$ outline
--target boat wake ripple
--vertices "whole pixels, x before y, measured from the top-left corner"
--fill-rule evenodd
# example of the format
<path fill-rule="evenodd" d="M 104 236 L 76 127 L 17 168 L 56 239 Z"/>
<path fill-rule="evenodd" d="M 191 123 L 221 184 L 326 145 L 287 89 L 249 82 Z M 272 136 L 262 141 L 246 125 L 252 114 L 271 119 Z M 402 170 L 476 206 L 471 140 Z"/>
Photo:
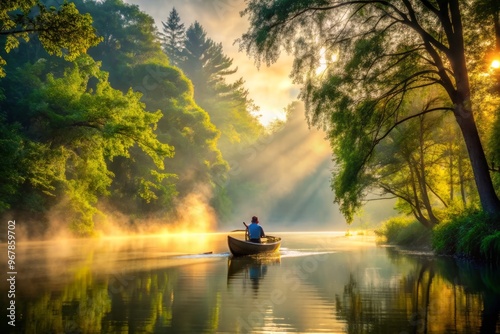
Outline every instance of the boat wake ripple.
<path fill-rule="evenodd" d="M 281 258 L 294 257 L 301 257 L 306 256 L 321 255 L 337 253 L 337 251 L 320 251 L 308 249 L 293 249 L 281 248 L 280 251 Z"/>
<path fill-rule="evenodd" d="M 337 251 L 320 251 L 309 249 L 295 249 L 281 248 L 279 252 L 279 257 L 283 258 L 302 257 L 306 256 L 323 255 L 337 253 Z M 225 252 L 221 253 L 212 253 L 190 254 L 177 255 L 170 258 L 174 259 L 202 259 L 227 258 L 231 256 L 231 252 Z"/>
<path fill-rule="evenodd" d="M 180 259 L 195 259 L 214 258 L 226 258 L 230 256 L 231 255 L 228 251 L 223 253 L 208 253 L 194 254 L 190 254 L 174 256 L 171 258 Z"/>

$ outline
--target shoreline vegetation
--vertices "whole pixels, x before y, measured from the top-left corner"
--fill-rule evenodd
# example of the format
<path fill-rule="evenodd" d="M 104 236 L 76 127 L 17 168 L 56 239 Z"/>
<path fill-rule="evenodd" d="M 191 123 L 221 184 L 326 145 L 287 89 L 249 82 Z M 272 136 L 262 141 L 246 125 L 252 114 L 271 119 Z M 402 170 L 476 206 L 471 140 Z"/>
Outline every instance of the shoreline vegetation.
<path fill-rule="evenodd" d="M 414 219 L 403 217 L 395 217 L 384 222 L 381 227 L 374 231 L 377 237 L 377 242 L 385 243 L 408 249 L 415 249 L 433 252 L 437 255 L 452 256 L 456 258 L 488 263 L 492 265 L 500 263 L 500 230 L 495 227 L 494 218 L 483 212 L 473 211 L 450 217 L 432 229 L 428 229 Z"/>

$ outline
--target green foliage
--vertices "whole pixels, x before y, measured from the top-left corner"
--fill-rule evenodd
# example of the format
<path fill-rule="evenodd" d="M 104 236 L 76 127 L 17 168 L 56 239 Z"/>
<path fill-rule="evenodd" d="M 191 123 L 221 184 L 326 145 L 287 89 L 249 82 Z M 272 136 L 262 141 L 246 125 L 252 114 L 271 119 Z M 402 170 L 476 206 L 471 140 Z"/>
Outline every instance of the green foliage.
<path fill-rule="evenodd" d="M 197 105 L 193 98 L 194 91 L 191 83 L 179 69 L 170 66 L 156 36 L 156 29 L 153 18 L 141 11 L 138 6 L 127 4 L 120 0 L 108 0 L 103 2 L 87 1 L 77 1 L 80 11 L 90 13 L 93 17 L 98 35 L 105 37 L 105 41 L 88 52 L 103 64 L 102 68 L 108 70 L 110 83 L 124 92 L 131 89 L 142 93 L 141 100 L 149 111 L 160 110 L 163 115 L 155 132 L 160 140 L 174 146 L 176 155 L 165 165 L 170 177 L 161 180 L 149 170 L 154 167 L 142 157 L 137 155 L 138 150 L 133 150 L 129 160 L 117 159 L 111 166 L 116 181 L 112 188 L 110 203 L 121 211 L 138 217 L 174 211 L 172 199 L 185 196 L 201 184 L 211 187 L 212 179 L 227 172 L 228 167 L 217 147 L 220 131 L 214 127 L 207 113 Z M 137 197 L 137 190 L 141 193 L 141 197 Z"/>
<path fill-rule="evenodd" d="M 496 230 L 494 233 L 487 236 L 482 240 L 480 247 L 480 252 L 483 258 L 485 258 L 488 262 L 493 263 L 500 264 L 500 231 Z"/>
<path fill-rule="evenodd" d="M 51 149 L 48 144 L 32 141 L 18 123 L 9 124 L 3 116 L 0 120 L 0 153 L 3 159 L 0 165 L 0 214 L 10 209 L 21 209 L 26 213 L 39 213 L 45 211 L 45 204 L 44 197 L 53 197 L 56 189 L 56 185 L 63 177 L 62 173 L 64 161 L 60 151 Z M 38 190 L 38 192 L 26 192 L 27 186 Z"/>
<path fill-rule="evenodd" d="M 157 182 L 169 176 L 158 171 L 164 169 L 164 158 L 173 156 L 173 148 L 159 141 L 155 132 L 156 125 L 162 116 L 161 112 L 146 112 L 144 104 L 140 100 L 141 95 L 130 90 L 125 94 L 111 87 L 107 79 L 107 74 L 99 70 L 99 65 L 86 56 L 79 59 L 59 77 L 49 73 L 46 79 L 28 83 L 32 87 L 28 94 L 7 109 L 12 119 L 20 110 L 30 117 L 21 121 L 30 123 L 30 130 L 27 135 L 32 143 L 30 147 L 31 153 L 27 155 L 33 165 L 28 174 L 27 179 L 33 188 L 62 199 L 59 209 L 67 212 L 66 217 L 75 231 L 86 235 L 92 231 L 94 215 L 98 212 L 96 206 L 100 196 L 108 196 L 114 175 L 108 168 L 108 164 L 118 157 L 130 157 L 130 150 L 137 146 L 153 163 Z M 140 195 L 150 199 L 152 183 L 143 182 Z M 36 73 L 44 63 L 39 63 L 34 66 L 27 66 L 18 73 Z"/>
<path fill-rule="evenodd" d="M 90 47 L 98 44 L 102 39 L 95 36 L 95 31 L 92 25 L 92 19 L 90 15 L 86 14 L 84 15 L 80 14 L 73 3 L 64 3 L 58 12 L 52 7 L 48 9 L 39 5 L 40 13 L 35 26 L 40 26 L 38 34 L 39 39 L 49 54 L 60 56 L 64 56 L 68 60 L 74 60 L 78 56 L 86 52 Z"/>
<path fill-rule="evenodd" d="M 318 8 L 329 5 L 329 1 L 325 0 L 282 0 L 278 1 L 248 1 L 246 9 L 241 14 L 249 16 L 250 26 L 250 30 L 241 37 L 244 43 L 241 47 L 254 56 L 259 64 L 263 61 L 269 65 L 277 60 L 282 50 L 281 45 L 282 43 L 289 52 L 293 47 L 293 37 L 298 36 L 297 32 L 299 27 L 291 25 L 286 26 L 282 25 L 291 19 L 295 13 L 304 13 L 308 12 L 308 8 Z M 311 22 L 303 17 L 297 16 L 306 34 L 310 32 L 306 23 L 311 27 Z"/>
<path fill-rule="evenodd" d="M 87 14 L 80 14 L 73 3 L 64 2 L 58 10 L 54 7 L 47 8 L 40 0 L 33 0 L 23 1 L 15 0 L 13 1 L 3 1 L 0 5 L 0 21 L 2 24 L 0 34 L 7 36 L 4 49 L 8 52 L 19 46 L 19 38 L 28 41 L 30 34 L 36 33 L 40 42 L 47 52 L 52 55 L 63 56 L 68 60 L 74 60 L 78 56 L 86 52 L 89 48 L 98 44 L 102 40 L 96 36 L 94 28 L 92 26 L 92 17 Z M 0 56 L 0 76 L 5 75 L 3 68 L 5 60 Z"/>
<path fill-rule="evenodd" d="M 190 87 L 193 91 L 194 100 L 208 115 L 220 134 L 216 143 L 217 147 L 227 161 L 238 161 L 238 155 L 264 135 L 264 128 L 256 116 L 257 108 L 248 97 L 248 92 L 244 87 L 244 82 L 241 78 L 231 83 L 226 81 L 229 75 L 236 73 L 236 68 L 233 68 L 233 60 L 223 53 L 222 43 L 217 43 L 210 39 L 201 24 L 197 22 L 191 24 L 186 32 L 177 12 L 174 8 L 170 13 L 167 23 L 163 23 L 164 28 L 163 39 L 164 49 L 170 60 L 181 69 L 192 82 L 194 87 Z M 228 167 L 218 163 L 217 171 L 211 181 L 214 188 L 214 196 L 211 202 L 216 208 L 220 217 L 227 216 L 233 206 L 230 200 L 236 197 L 229 195 L 232 189 L 225 189 L 227 177 L 225 174 Z M 168 118 L 170 124 L 177 124 L 179 117 Z M 164 98 L 158 95 L 152 103 L 157 103 Z M 186 147 L 182 140 L 176 147 L 181 148 Z M 175 110 L 174 105 L 167 102 L 168 107 Z M 180 153 L 179 158 L 184 161 L 184 156 Z M 184 137 L 189 132 L 183 132 Z M 191 166 L 197 166 L 196 162 Z M 180 169 L 179 174 L 184 173 Z"/>
<path fill-rule="evenodd" d="M 3 163 L 0 167 L 6 170 L 0 188 L 0 204 L 2 212 L 8 208 L 30 211 L 36 207 L 42 222 L 48 211 L 53 220 L 55 212 L 64 212 L 64 220 L 79 234 L 91 234 L 100 206 L 139 218 L 160 216 L 175 213 L 175 200 L 203 188 L 221 196 L 213 201 L 223 208 L 231 206 L 222 186 L 229 168 L 218 147 L 220 132 L 211 121 L 209 116 L 194 100 L 193 85 L 179 69 L 170 66 L 158 40 L 154 19 L 140 10 L 137 5 L 129 5 L 120 0 L 93 1 L 76 0 L 75 4 L 85 20 L 92 16 L 96 35 L 104 41 L 88 52 L 99 62 L 83 57 L 73 58 L 80 49 L 67 45 L 62 52 L 76 63 L 68 64 L 49 55 L 58 53 L 57 48 L 45 47 L 49 54 L 42 51 L 42 44 L 47 42 L 44 34 L 19 45 L 13 35 L 7 38 L 8 49 L 17 48 L 5 56 L 9 75 L 0 82 L 0 91 L 6 99 L 0 100 L 0 107 L 5 116 L 2 120 L 2 154 L 9 157 L 9 164 Z M 78 18 L 74 4 L 61 7 L 61 17 L 56 10 L 39 8 L 40 15 L 29 18 L 30 10 L 37 2 L 26 4 L 26 19 L 41 20 L 62 32 L 72 26 L 62 18 L 72 18 L 77 27 L 83 22 Z M 229 87 L 241 89 L 241 82 L 219 90 L 226 95 Z M 54 36 L 59 44 L 67 43 L 66 36 Z M 221 51 L 223 46 L 214 44 L 214 50 Z M 238 91 L 241 97 L 247 98 L 243 91 Z M 15 167 L 20 167 L 17 175 Z M 6 10 L 5 15 L 13 14 Z"/>
<path fill-rule="evenodd" d="M 33 117 L 45 123 L 48 126 L 38 133 L 40 137 L 55 136 L 64 145 L 68 142 L 82 150 L 89 141 L 98 140 L 93 144 L 101 144 L 103 155 L 111 160 L 117 156 L 128 156 L 128 149 L 136 144 L 153 159 L 158 168 L 163 169 L 163 158 L 172 154 L 172 148 L 157 141 L 156 136 L 153 132 L 155 124 L 159 121 L 162 116 L 161 112 L 144 112 L 144 106 L 139 100 L 141 95 L 130 90 L 125 94 L 111 87 L 104 72 L 99 72 L 98 65 L 88 58 L 81 58 L 80 64 L 76 63 L 73 69 L 68 70 L 62 78 L 57 78 L 49 74 L 45 83 L 35 92 L 29 100 L 29 107 L 34 112 Z M 87 85 L 92 77 L 98 80 L 95 90 L 90 90 Z"/>
<path fill-rule="evenodd" d="M 456 250 L 456 235 L 457 229 L 455 225 L 450 222 L 444 222 L 434 228 L 432 239 L 432 244 L 434 251 L 440 254 L 451 255 L 455 254 Z"/>
<path fill-rule="evenodd" d="M 160 110 L 164 116 L 159 122 L 156 132 L 161 140 L 175 146 L 176 156 L 168 163 L 167 170 L 179 178 L 169 180 L 176 182 L 176 190 L 182 198 L 198 183 L 206 184 L 215 174 L 227 172 L 227 166 L 216 144 L 221 132 L 214 127 L 207 113 L 197 105 L 193 98 L 194 91 L 191 83 L 179 69 L 169 66 L 167 57 L 163 52 L 156 37 L 156 29 L 153 18 L 142 12 L 137 6 L 127 4 L 120 0 L 108 0 L 102 2 L 86 1 L 78 5 L 82 12 L 90 12 L 94 18 L 96 30 L 100 36 L 108 36 L 103 43 L 91 50 L 90 54 L 103 63 L 103 68 L 110 71 L 110 83 L 124 92 L 131 88 L 142 93 L 141 101 L 145 103 L 147 110 Z M 131 189 L 137 186 L 134 180 L 126 177 L 127 174 L 149 174 L 148 169 L 126 171 L 131 165 L 122 164 L 116 171 L 125 188 Z M 173 189 L 166 185 L 161 192 L 150 198 L 157 196 L 161 202 L 168 203 L 167 197 L 171 198 Z M 144 175 L 149 181 L 139 186 L 155 183 L 154 178 Z M 128 196 L 124 193 L 116 194 L 122 198 Z M 159 211 L 165 207 L 157 207 L 151 202 Z M 165 196 L 159 194 L 163 192 Z"/>
<path fill-rule="evenodd" d="M 217 142 L 221 132 L 212 124 L 208 113 L 199 107 L 194 101 L 192 85 L 182 72 L 175 68 L 168 66 L 156 64 L 142 64 L 134 67 L 127 75 L 127 80 L 135 89 L 143 92 L 143 100 L 148 109 L 161 109 L 165 117 L 158 122 L 158 135 L 175 147 L 176 153 L 169 166 L 170 170 L 179 176 L 179 180 L 184 180 L 178 188 L 182 195 L 187 195 L 190 191 L 194 191 L 197 184 L 210 184 L 214 178 L 227 172 L 228 166 L 217 146 Z"/>
<path fill-rule="evenodd" d="M 457 140 L 458 129 L 454 126 L 453 119 L 436 114 L 425 114 L 407 121 L 394 129 L 376 148 L 373 160 L 370 164 L 373 168 L 367 173 L 372 176 L 371 185 L 381 188 L 384 192 L 397 198 L 397 210 L 405 214 L 414 216 L 425 226 L 430 228 L 444 218 L 448 211 L 461 210 L 470 202 L 475 201 L 473 179 L 463 143 Z M 436 103 L 431 92 L 425 97 L 417 97 L 409 99 L 407 103 L 413 114 L 431 107 Z"/>
<path fill-rule="evenodd" d="M 14 199 L 13 197 L 18 195 L 19 188 L 26 178 L 25 167 L 26 169 L 25 149 L 22 136 L 19 127 L 11 125 L 5 123 L 5 119 L 1 116 L 0 121 L 0 155 L 2 158 L 2 162 L 0 165 L 0 214 L 9 208 Z"/>
<path fill-rule="evenodd" d="M 87 13 L 92 16 L 97 35 L 103 38 L 103 42 L 89 50 L 89 54 L 95 59 L 102 62 L 102 69 L 109 72 L 109 80 L 113 87 L 125 92 L 132 86 L 123 77 L 123 73 L 130 71 L 130 67 L 145 63 L 168 64 L 168 59 L 163 52 L 157 37 L 157 29 L 153 18 L 139 9 L 137 5 L 128 4 L 121 0 L 107 0 L 103 1 L 85 0 L 74 0 L 81 13 Z"/>
<path fill-rule="evenodd" d="M 375 231 L 376 235 L 385 239 L 385 242 L 401 246 L 412 247 L 427 247 L 430 242 L 430 231 L 424 227 L 421 223 L 413 219 L 406 217 L 396 217 L 390 219 L 383 223 L 381 227 Z"/>
<path fill-rule="evenodd" d="M 484 259 L 491 261 L 498 261 L 498 252 L 494 251 L 498 248 L 498 231 L 493 228 L 494 224 L 494 219 L 483 212 L 469 212 L 452 218 L 449 222 L 444 222 L 436 227 L 433 231 L 432 242 L 433 248 L 437 253 L 469 258 Z"/>

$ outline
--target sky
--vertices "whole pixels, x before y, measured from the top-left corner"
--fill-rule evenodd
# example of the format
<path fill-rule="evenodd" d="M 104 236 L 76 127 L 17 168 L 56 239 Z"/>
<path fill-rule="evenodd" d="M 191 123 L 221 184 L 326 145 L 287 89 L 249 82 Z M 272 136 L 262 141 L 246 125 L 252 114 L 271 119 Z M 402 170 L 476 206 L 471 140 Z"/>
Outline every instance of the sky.
<path fill-rule="evenodd" d="M 292 57 L 285 54 L 276 63 L 269 67 L 263 65 L 258 69 L 253 60 L 244 52 L 240 52 L 236 39 L 246 32 L 248 25 L 247 17 L 240 17 L 240 12 L 245 6 L 244 0 L 125 0 L 125 2 L 138 5 L 140 9 L 153 17 L 159 30 L 162 31 L 162 21 L 166 22 L 170 11 L 175 7 L 179 14 L 182 22 L 188 27 L 197 20 L 207 32 L 207 36 L 218 43 L 222 43 L 224 53 L 233 59 L 233 65 L 239 68 L 233 80 L 243 77 L 246 82 L 245 86 L 248 90 L 251 98 L 260 109 L 261 123 L 267 124 L 275 119 L 284 117 L 284 109 L 288 104 L 297 99 L 299 91 L 299 86 L 292 83 L 289 76 L 292 66 Z"/>

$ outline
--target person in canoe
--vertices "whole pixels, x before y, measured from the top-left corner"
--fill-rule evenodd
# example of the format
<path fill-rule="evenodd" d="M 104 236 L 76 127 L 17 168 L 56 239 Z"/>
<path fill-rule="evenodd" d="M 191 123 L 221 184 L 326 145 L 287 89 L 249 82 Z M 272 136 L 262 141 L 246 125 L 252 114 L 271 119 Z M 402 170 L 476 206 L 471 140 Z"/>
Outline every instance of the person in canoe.
<path fill-rule="evenodd" d="M 259 221 L 257 216 L 253 216 L 251 220 L 251 224 L 249 225 L 248 226 L 245 222 L 244 225 L 246 226 L 249 240 L 251 242 L 257 243 L 261 243 L 261 238 L 266 236 L 265 235 L 263 228 L 259 225 Z"/>

